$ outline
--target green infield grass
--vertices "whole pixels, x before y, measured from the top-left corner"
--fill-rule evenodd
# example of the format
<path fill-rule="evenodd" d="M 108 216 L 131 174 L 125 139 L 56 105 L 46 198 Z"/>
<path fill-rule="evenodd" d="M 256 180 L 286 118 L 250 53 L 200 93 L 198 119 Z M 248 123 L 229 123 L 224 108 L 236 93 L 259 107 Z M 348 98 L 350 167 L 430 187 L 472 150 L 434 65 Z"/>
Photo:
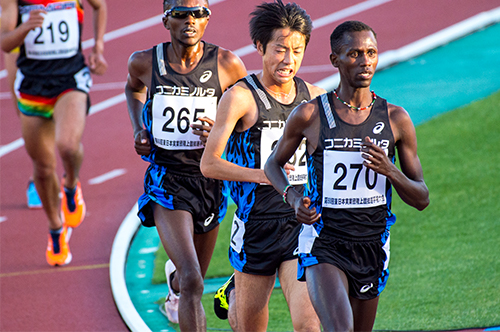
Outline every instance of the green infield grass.
<path fill-rule="evenodd" d="M 398 219 L 391 231 L 391 249 L 390 276 L 386 289 L 381 295 L 375 326 L 375 330 L 445 330 L 477 327 L 500 326 L 500 320 L 500 153 L 496 146 L 500 144 L 500 91 L 487 98 L 439 116 L 417 127 L 418 151 L 430 193 L 430 206 L 421 212 L 406 205 L 395 194 L 392 208 Z M 227 253 L 233 211 L 229 211 L 221 226 L 218 241 L 206 278 L 229 276 L 232 272 Z M 280 289 L 276 289 L 271 297 L 269 331 L 292 331 L 289 313 Z M 213 294 L 205 294 L 203 298 L 209 330 L 230 330 L 227 321 L 220 321 L 213 312 Z M 156 257 L 153 283 L 165 282 L 164 266 L 167 256 L 161 248 Z"/>

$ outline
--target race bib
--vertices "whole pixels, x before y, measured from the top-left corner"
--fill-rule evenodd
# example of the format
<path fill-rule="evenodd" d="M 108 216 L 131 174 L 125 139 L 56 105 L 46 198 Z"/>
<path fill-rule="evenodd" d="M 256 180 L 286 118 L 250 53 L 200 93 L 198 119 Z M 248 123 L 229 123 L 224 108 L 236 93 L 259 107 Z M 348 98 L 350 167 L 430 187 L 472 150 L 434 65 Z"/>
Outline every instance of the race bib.
<path fill-rule="evenodd" d="M 193 134 L 190 125 L 194 123 L 201 124 L 198 117 L 207 117 L 215 121 L 216 113 L 217 97 L 204 97 L 176 96 L 155 94 L 153 99 L 152 116 L 152 133 L 154 138 L 154 142 L 157 146 L 167 150 L 191 150 L 204 148 L 199 136 Z"/>
<path fill-rule="evenodd" d="M 290 173 L 288 177 L 290 184 L 294 185 L 305 184 L 308 178 L 306 152 L 306 141 L 304 138 L 295 153 L 289 161 L 296 169 Z M 283 134 L 283 128 L 263 128 L 261 135 L 261 169 L 264 169 L 265 163 L 269 158 L 277 143 Z"/>
<path fill-rule="evenodd" d="M 344 151 L 324 150 L 323 173 L 323 207 L 339 209 L 342 208 L 359 208 L 379 206 L 386 204 L 386 177 L 371 170 L 362 165 L 364 160 L 361 156 L 361 152 L 357 151 Z"/>
<path fill-rule="evenodd" d="M 243 243 L 243 239 L 245 232 L 245 226 L 244 222 L 237 217 L 235 213 L 234 215 L 233 222 L 231 231 L 230 246 L 238 253 L 240 253 L 242 249 Z"/>
<path fill-rule="evenodd" d="M 79 48 L 80 34 L 79 27 L 76 4 L 75 2 L 64 2 L 51 7 L 46 8 L 47 13 L 44 20 L 42 27 L 30 31 L 25 38 L 24 43 L 27 58 L 38 60 L 47 60 L 69 58 L 77 54 Z M 29 19 L 29 12 L 21 14 L 22 21 L 25 22 Z"/>

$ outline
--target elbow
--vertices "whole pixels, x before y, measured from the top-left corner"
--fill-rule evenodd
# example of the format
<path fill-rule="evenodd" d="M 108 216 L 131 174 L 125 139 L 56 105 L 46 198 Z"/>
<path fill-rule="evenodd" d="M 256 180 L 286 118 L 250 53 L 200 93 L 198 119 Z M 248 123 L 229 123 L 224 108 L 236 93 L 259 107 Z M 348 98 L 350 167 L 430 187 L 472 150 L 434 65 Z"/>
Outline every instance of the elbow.
<path fill-rule="evenodd" d="M 206 158 L 202 157 L 200 164 L 200 170 L 204 177 L 209 178 L 213 178 L 212 169 L 212 168 L 208 162 L 207 162 Z"/>
<path fill-rule="evenodd" d="M 417 210 L 422 211 L 428 206 L 430 202 L 428 196 L 425 200 L 421 200 L 415 207 Z"/>

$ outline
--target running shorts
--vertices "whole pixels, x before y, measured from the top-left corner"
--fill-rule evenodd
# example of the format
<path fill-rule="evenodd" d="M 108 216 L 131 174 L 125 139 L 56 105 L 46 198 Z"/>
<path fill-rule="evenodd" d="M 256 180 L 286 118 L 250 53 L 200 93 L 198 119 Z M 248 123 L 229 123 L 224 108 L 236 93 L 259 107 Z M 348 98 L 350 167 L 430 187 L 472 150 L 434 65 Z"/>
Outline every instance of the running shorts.
<path fill-rule="evenodd" d="M 282 262 L 289 260 L 297 259 L 298 237 L 300 231 L 301 225 L 296 219 L 295 213 L 294 214 L 271 216 L 267 215 L 259 218 L 254 217 L 249 218 L 247 222 L 242 222 L 235 213 L 233 221 L 229 253 L 230 264 L 237 270 L 241 272 L 256 275 L 271 276 L 275 274 Z"/>
<path fill-rule="evenodd" d="M 349 287 L 349 295 L 357 299 L 366 300 L 376 298 L 384 290 L 389 274 L 389 232 L 387 231 L 379 236 L 361 240 L 357 239 L 348 239 L 329 236 L 330 237 L 320 235 L 315 239 L 310 253 L 299 253 L 298 279 L 305 282 L 305 269 L 310 266 L 323 263 L 332 264 L 344 272 L 347 276 Z M 307 233 L 311 226 L 304 227 L 303 233 Z M 303 237 L 302 231 L 300 237 Z"/>
<path fill-rule="evenodd" d="M 144 192 L 140 197 L 138 201 L 138 215 L 143 225 L 147 227 L 155 227 L 152 202 L 158 204 L 169 210 L 181 210 L 189 212 L 192 215 L 194 224 L 194 234 L 201 234 L 206 233 L 217 227 L 225 216 L 227 204 L 225 198 L 221 193 L 222 181 L 203 177 L 202 173 L 196 174 L 186 174 L 169 171 L 164 167 L 151 163 L 146 172 L 144 182 Z"/>
<path fill-rule="evenodd" d="M 88 94 L 92 85 L 92 79 L 88 67 L 84 67 L 80 71 L 73 75 L 53 77 L 30 77 L 26 76 L 19 70 L 17 71 L 16 78 L 14 85 L 19 111 L 28 116 L 38 116 L 46 118 L 52 118 L 55 104 L 62 95 L 71 91 L 76 90 L 81 91 L 87 94 L 87 114 L 90 108 L 90 100 Z"/>

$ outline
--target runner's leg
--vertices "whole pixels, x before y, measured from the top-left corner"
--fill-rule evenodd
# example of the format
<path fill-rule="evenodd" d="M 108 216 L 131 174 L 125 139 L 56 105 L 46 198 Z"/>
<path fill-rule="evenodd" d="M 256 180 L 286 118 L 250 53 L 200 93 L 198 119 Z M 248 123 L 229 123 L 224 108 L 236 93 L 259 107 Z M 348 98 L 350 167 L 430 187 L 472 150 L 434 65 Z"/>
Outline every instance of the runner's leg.
<path fill-rule="evenodd" d="M 311 303 L 308 292 L 306 283 L 297 280 L 297 259 L 293 260 L 288 260 L 281 263 L 279 270 L 279 278 L 282 289 L 289 308 L 294 329 L 294 331 L 320 331 L 320 324 L 319 319 Z"/>
<path fill-rule="evenodd" d="M 206 320 L 204 311 L 201 301 L 204 285 L 202 272 L 193 239 L 193 223 L 192 216 L 189 212 L 181 210 L 169 210 L 157 204 L 152 203 L 154 206 L 154 217 L 156 226 L 162 243 L 167 254 L 176 267 L 176 275 L 177 285 L 180 292 L 179 307 L 179 326 L 182 331 L 195 331 L 206 330 Z"/>
<path fill-rule="evenodd" d="M 330 264 L 323 263 L 311 266 L 306 268 L 306 277 L 309 294 L 311 301 L 325 331 L 353 331 L 353 315 L 348 294 L 348 283 L 346 275 L 340 269 Z"/>
<path fill-rule="evenodd" d="M 276 276 L 264 276 L 247 274 L 235 270 L 235 294 L 238 330 L 243 331 L 266 331 L 268 323 L 269 315 L 268 303 L 275 283 Z"/>

